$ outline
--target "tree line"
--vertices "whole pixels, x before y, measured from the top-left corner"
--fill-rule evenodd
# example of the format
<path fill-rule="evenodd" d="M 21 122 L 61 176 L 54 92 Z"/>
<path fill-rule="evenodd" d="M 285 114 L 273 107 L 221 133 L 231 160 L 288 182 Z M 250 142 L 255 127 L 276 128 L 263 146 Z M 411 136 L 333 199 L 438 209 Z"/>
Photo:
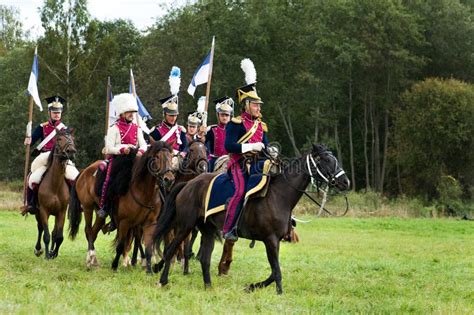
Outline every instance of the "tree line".
<path fill-rule="evenodd" d="M 280 143 L 286 156 L 298 156 L 314 143 L 322 142 L 329 145 L 342 163 L 356 190 L 373 190 L 393 196 L 404 194 L 430 199 L 439 197 L 439 186 L 443 178 L 450 176 L 461 185 L 463 198 L 472 198 L 474 159 L 474 89 L 472 85 L 474 70 L 474 25 L 472 1 L 446 0 L 421 1 L 379 0 L 295 0 L 203 0 L 170 10 L 145 32 L 141 32 L 128 20 L 100 21 L 89 16 L 86 0 L 46 0 L 39 11 L 45 33 L 36 41 L 31 41 L 21 28 L 21 19 L 16 8 L 0 6 L 0 114 L 3 125 L 0 131 L 0 146 L 4 152 L 0 157 L 0 180 L 21 178 L 23 155 L 22 143 L 27 113 L 27 99 L 25 95 L 34 49 L 38 45 L 40 74 L 39 90 L 42 97 L 57 93 L 69 100 L 63 120 L 77 129 L 78 166 L 83 167 L 99 157 L 103 144 L 107 77 L 111 76 L 113 93 L 128 92 L 129 68 L 134 69 L 137 93 L 154 118 L 149 124 L 160 122 L 162 113 L 158 100 L 169 94 L 167 79 L 172 65 L 181 67 L 180 123 L 184 124 L 187 113 L 195 109 L 197 101 L 185 92 L 195 70 L 209 50 L 212 36 L 216 38 L 211 100 L 225 95 L 234 96 L 236 88 L 244 84 L 244 76 L 240 68 L 240 60 L 247 57 L 254 61 L 257 71 L 257 89 L 264 102 L 262 111 L 269 128 L 269 139 Z M 35 111 L 35 122 L 45 121 L 45 114 Z M 196 96 L 205 95 L 205 87 L 197 87 Z M 216 120 L 211 107 L 210 123 Z"/>

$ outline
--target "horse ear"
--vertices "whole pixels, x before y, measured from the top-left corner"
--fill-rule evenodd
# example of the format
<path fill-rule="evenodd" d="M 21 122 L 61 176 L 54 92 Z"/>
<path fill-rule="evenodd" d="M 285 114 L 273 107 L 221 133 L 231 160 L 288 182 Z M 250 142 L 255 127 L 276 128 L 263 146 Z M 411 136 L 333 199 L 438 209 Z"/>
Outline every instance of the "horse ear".
<path fill-rule="evenodd" d="M 75 128 L 70 128 L 68 129 L 70 134 L 74 136 L 75 134 Z"/>

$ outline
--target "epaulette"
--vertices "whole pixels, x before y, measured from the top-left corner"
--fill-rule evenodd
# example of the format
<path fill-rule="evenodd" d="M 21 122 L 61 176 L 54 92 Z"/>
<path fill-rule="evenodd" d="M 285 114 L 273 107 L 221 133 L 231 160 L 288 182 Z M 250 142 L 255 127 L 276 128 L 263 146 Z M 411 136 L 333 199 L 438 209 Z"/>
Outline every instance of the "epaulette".
<path fill-rule="evenodd" d="M 187 131 L 185 127 L 180 125 L 181 126 L 179 126 L 182 132 L 186 133 Z"/>
<path fill-rule="evenodd" d="M 231 121 L 236 124 L 241 124 L 242 122 L 242 121 L 241 117 L 233 117 Z"/>
<path fill-rule="evenodd" d="M 208 132 L 213 128 L 217 126 L 216 124 L 212 125 L 207 126 L 206 132 Z"/>
<path fill-rule="evenodd" d="M 47 121 L 42 123 L 39 125 L 43 127 L 49 124 L 49 121 Z"/>
<path fill-rule="evenodd" d="M 261 122 L 262 126 L 264 132 L 268 132 L 268 127 L 266 123 L 265 122 Z"/>

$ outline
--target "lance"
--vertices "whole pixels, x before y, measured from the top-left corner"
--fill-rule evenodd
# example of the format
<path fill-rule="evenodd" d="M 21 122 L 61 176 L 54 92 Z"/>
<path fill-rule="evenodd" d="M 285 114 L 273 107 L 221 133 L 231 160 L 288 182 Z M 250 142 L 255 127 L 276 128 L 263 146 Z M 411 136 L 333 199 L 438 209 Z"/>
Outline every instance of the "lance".
<path fill-rule="evenodd" d="M 25 148 L 25 155 L 24 176 L 23 187 L 24 195 L 24 199 L 23 201 L 25 206 L 27 205 L 26 194 L 27 180 L 29 168 L 30 156 L 30 151 L 31 145 L 28 143 Z M 29 99 L 28 123 L 26 128 L 26 132 L 25 136 L 31 139 L 32 123 L 33 109 L 34 101 L 32 96 L 30 96 Z"/>

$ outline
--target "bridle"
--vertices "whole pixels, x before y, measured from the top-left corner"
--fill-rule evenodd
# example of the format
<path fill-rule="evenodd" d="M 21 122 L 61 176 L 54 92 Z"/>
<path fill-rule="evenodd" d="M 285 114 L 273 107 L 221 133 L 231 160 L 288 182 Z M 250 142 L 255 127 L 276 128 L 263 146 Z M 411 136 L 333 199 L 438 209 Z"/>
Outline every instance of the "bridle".
<path fill-rule="evenodd" d="M 208 163 L 207 158 L 207 156 L 202 157 L 198 157 L 200 158 L 194 160 L 194 163 L 191 164 L 190 154 L 188 153 L 183 160 L 182 166 L 183 165 L 182 170 L 180 167 L 180 171 L 183 173 L 188 172 L 188 171 L 194 175 L 198 175 L 202 173 L 198 168 L 201 163 Z M 192 143 L 196 143 L 200 146 L 204 146 L 204 144 L 197 142 Z"/>
<path fill-rule="evenodd" d="M 326 150 L 317 154 L 315 159 L 310 152 L 306 157 L 304 165 L 306 166 L 305 172 L 306 170 L 310 176 L 311 184 L 319 188 L 318 183 L 322 181 L 329 187 L 335 187 L 337 178 L 338 178 L 346 173 L 339 165 L 337 159 L 333 156 L 331 152 Z M 316 200 L 304 189 L 300 189 L 291 185 L 284 171 L 282 169 L 280 172 L 283 176 L 288 185 L 295 190 L 304 194 L 312 201 L 320 207 L 321 211 L 325 211 L 327 213 L 332 216 L 336 216 L 332 212 L 325 208 L 327 190 L 323 190 L 324 196 L 323 201 L 324 202 L 320 203 Z M 335 165 L 333 173 L 327 169 L 325 175 L 321 166 L 321 154 L 326 154 L 335 161 Z M 349 209 L 349 205 L 346 193 L 344 196 L 346 203 L 346 208 L 343 214 L 338 216 L 345 216 Z"/>
<path fill-rule="evenodd" d="M 164 169 L 160 170 L 154 165 L 158 157 L 153 157 L 148 160 L 147 164 L 147 168 L 149 172 L 155 179 L 155 184 L 153 196 L 158 188 L 158 192 L 159 190 L 161 200 L 163 201 L 165 200 L 165 196 L 161 188 L 164 184 L 164 175 L 169 172 L 175 173 L 172 169 L 167 166 Z M 155 207 L 155 205 L 147 205 L 142 203 L 136 196 L 133 191 L 133 187 L 130 187 L 130 192 L 133 199 L 139 206 L 146 208 L 151 212 Z M 157 152 L 157 154 L 164 150 L 169 151 L 167 148 L 162 148 Z"/>
<path fill-rule="evenodd" d="M 71 134 L 67 133 L 63 135 L 60 136 L 64 136 L 66 141 L 65 145 L 61 148 L 58 141 L 56 141 L 55 146 L 54 152 L 54 156 L 56 156 L 60 158 L 60 160 L 65 161 L 69 160 L 70 158 L 69 153 L 68 155 L 68 150 L 71 146 L 74 147 L 74 143 L 72 139 Z"/>

